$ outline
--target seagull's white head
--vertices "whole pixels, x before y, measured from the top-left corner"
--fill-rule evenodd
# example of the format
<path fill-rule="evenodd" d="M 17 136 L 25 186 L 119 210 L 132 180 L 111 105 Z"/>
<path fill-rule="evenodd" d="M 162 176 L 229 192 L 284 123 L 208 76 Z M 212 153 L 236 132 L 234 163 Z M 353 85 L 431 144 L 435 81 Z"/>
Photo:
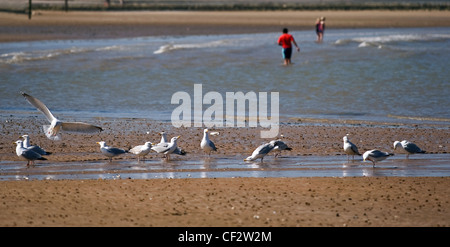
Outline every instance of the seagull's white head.
<path fill-rule="evenodd" d="M 99 142 L 95 142 L 98 144 L 102 147 L 104 147 L 106 145 L 105 141 L 101 141 Z"/>
<path fill-rule="evenodd" d="M 401 144 L 399 141 L 395 141 L 393 145 L 394 145 L 394 149 L 395 151 L 397 147 L 402 145 Z"/>

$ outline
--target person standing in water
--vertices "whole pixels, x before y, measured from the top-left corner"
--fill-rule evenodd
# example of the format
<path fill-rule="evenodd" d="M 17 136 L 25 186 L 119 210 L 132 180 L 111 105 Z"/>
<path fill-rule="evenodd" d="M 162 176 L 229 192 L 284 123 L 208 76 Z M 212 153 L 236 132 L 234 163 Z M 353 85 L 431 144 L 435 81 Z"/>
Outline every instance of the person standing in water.
<path fill-rule="evenodd" d="M 298 52 L 300 52 L 300 49 L 292 35 L 288 33 L 288 29 L 286 28 L 283 29 L 283 34 L 279 37 L 278 41 L 278 45 L 282 46 L 282 52 L 284 60 L 284 65 L 288 65 L 291 64 L 292 46 L 292 42 L 296 47 Z"/>
<path fill-rule="evenodd" d="M 322 17 L 318 19 L 317 18 L 316 25 L 316 30 L 317 38 L 317 42 L 320 43 L 323 41 L 323 37 L 325 28 L 325 22 L 324 24 L 325 18 L 326 17 Z"/>

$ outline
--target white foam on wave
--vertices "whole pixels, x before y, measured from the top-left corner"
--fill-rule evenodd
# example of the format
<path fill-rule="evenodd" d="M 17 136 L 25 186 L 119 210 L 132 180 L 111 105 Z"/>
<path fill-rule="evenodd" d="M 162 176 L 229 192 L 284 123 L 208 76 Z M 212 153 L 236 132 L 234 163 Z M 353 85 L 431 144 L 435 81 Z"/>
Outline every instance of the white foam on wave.
<path fill-rule="evenodd" d="M 450 35 L 448 34 L 401 34 L 397 35 L 389 35 L 366 37 L 362 37 L 346 39 L 339 39 L 335 41 L 335 45 L 345 45 L 351 43 L 358 43 L 358 47 L 373 47 L 382 48 L 384 44 L 399 42 L 408 42 L 431 41 L 442 41 L 450 39 Z"/>
<path fill-rule="evenodd" d="M 167 44 L 160 46 L 158 50 L 154 51 L 154 54 L 160 54 L 176 50 L 187 49 L 197 49 L 212 48 L 229 45 L 230 44 L 234 42 L 231 40 L 218 40 L 216 41 L 206 42 L 200 43 L 196 43 L 178 44 L 170 43 L 172 44 Z"/>
<path fill-rule="evenodd" d="M 79 54 L 89 52 L 99 52 L 106 51 L 121 50 L 123 47 L 115 45 L 113 46 L 109 46 L 97 48 L 90 48 L 72 47 L 64 49 L 46 50 L 25 51 L 13 52 L 8 53 L 0 54 L 0 63 L 10 64 L 23 63 L 21 62 L 42 60 L 51 59 L 64 55 L 68 55 Z"/>

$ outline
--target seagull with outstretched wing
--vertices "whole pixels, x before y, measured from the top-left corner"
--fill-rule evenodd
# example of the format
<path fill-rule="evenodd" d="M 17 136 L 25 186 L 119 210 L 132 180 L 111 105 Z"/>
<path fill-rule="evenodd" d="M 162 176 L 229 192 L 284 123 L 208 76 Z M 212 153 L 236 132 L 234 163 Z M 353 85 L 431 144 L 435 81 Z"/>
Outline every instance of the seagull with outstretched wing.
<path fill-rule="evenodd" d="M 59 133 L 59 131 L 75 132 L 82 133 L 94 133 L 102 131 L 102 128 L 97 126 L 81 122 L 64 122 L 54 117 L 53 115 L 44 103 L 43 103 L 38 99 L 28 94 L 21 92 L 21 93 L 29 103 L 35 107 L 41 112 L 42 112 L 50 123 L 50 125 L 44 125 L 43 127 L 45 134 L 49 139 L 54 140 L 61 140 Z"/>

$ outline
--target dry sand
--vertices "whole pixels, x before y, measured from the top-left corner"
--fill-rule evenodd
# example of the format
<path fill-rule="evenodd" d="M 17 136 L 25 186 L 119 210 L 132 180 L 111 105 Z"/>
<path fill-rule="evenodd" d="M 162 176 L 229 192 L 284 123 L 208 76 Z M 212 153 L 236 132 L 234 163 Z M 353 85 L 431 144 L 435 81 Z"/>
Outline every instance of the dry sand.
<path fill-rule="evenodd" d="M 248 33 L 273 32 L 280 32 L 283 27 L 288 27 L 292 30 L 314 29 L 315 19 L 324 15 L 327 19 L 326 24 L 328 29 L 343 28 L 384 27 L 423 27 L 450 26 L 450 16 L 448 11 L 239 11 L 235 12 L 225 11 L 144 11 L 97 12 L 91 11 L 70 12 L 46 11 L 36 11 L 31 20 L 25 14 L 0 13 L 0 42 L 36 40 L 63 39 L 82 39 L 168 35 L 209 34 Z"/>
<path fill-rule="evenodd" d="M 0 181 L 0 226 L 450 226 L 450 177 L 359 177 L 355 178 L 229 178 L 207 179 L 98 180 L 26 181 Z M 25 15 L 0 13 L 0 42 L 31 40 L 130 37 L 156 35 L 262 32 L 278 31 L 285 26 L 295 29 L 311 28 L 317 16 L 326 16 L 328 28 L 450 26 L 450 15 L 444 11 L 390 11 L 272 12 L 37 12 L 30 21 Z M 200 128 L 177 129 L 168 124 L 141 119 L 95 119 L 89 122 L 103 126 L 105 131 L 96 136 L 65 134 L 62 142 L 53 142 L 42 136 L 41 125 L 47 122 L 38 112 L 27 117 L 13 116 L 1 119 L 0 159 L 21 162 L 15 155 L 13 142 L 21 135 L 30 134 L 33 143 L 55 153 L 48 157 L 51 162 L 104 160 L 95 141 L 104 140 L 114 146 L 129 148 L 148 140 L 159 140 L 158 131 L 166 130 L 170 136 L 181 135 L 180 145 L 190 153 L 186 158 L 204 155 L 198 148 L 202 133 Z M 342 155 L 342 136 L 348 133 L 362 151 L 374 148 L 391 150 L 393 140 L 411 139 L 430 153 L 448 153 L 450 136 L 447 126 L 391 124 L 321 120 L 312 125 L 298 124 L 306 121 L 290 120 L 291 124 L 282 124 L 280 132 L 294 150 L 288 155 Z M 219 129 L 221 134 L 214 138 L 219 148 L 218 156 L 246 156 L 264 140 L 259 138 L 260 129 L 246 128 Z M 244 142 L 251 144 L 242 150 L 237 148 Z"/>

